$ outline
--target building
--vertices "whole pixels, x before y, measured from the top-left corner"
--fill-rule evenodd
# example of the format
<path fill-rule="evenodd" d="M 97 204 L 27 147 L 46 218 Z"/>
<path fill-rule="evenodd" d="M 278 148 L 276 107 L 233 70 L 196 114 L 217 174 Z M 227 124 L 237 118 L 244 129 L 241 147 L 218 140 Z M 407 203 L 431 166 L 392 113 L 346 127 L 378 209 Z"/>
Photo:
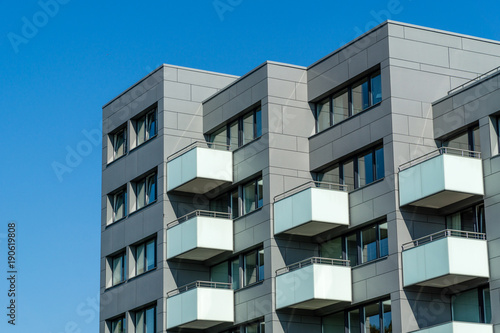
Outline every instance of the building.
<path fill-rule="evenodd" d="M 500 42 L 389 21 L 382 24 L 306 68 L 268 61 L 241 77 L 167 65 L 158 68 L 103 107 L 102 223 L 100 332 L 291 332 L 418 332 L 423 333 L 500 332 L 500 224 L 500 160 L 499 156 L 500 72 L 491 70 L 500 66 Z"/>

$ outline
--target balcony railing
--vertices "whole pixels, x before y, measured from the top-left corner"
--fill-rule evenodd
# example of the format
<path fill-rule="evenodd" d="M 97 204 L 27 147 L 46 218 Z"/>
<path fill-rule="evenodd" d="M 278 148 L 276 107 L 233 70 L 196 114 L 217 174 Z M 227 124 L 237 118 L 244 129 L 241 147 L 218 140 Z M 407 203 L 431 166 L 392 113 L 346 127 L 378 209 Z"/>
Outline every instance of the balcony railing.
<path fill-rule="evenodd" d="M 350 266 L 350 261 L 348 260 L 337 259 L 317 257 L 312 257 L 276 270 L 276 275 L 278 276 L 313 264 L 317 264 L 337 266 Z"/>
<path fill-rule="evenodd" d="M 460 149 L 448 147 L 441 147 L 439 148 L 419 157 L 405 163 L 399 166 L 399 171 L 404 170 L 412 166 L 419 164 L 428 160 L 436 156 L 444 154 L 448 154 L 466 157 L 476 158 L 481 159 L 481 152 Z"/>
<path fill-rule="evenodd" d="M 494 74 L 499 71 L 500 71 L 500 66 L 480 75 L 475 78 L 468 81 L 459 86 L 452 89 L 453 90 L 448 91 L 448 95 L 452 94 L 452 93 L 461 89 L 485 78 Z"/>
<path fill-rule="evenodd" d="M 207 217 L 216 218 L 231 219 L 231 214 L 229 213 L 210 211 L 200 210 L 196 210 L 181 217 L 176 220 L 171 222 L 167 224 L 167 229 L 174 227 L 195 217 Z"/>
<path fill-rule="evenodd" d="M 191 144 L 185 147 L 171 155 L 167 157 L 167 162 L 168 162 L 180 156 L 189 151 L 198 147 L 201 148 L 207 148 L 221 150 L 231 151 L 231 147 L 228 145 L 221 144 L 202 141 L 196 141 Z"/>
<path fill-rule="evenodd" d="M 202 288 L 223 289 L 232 289 L 232 284 L 230 283 L 215 282 L 207 281 L 196 281 L 183 286 L 182 286 L 167 293 L 167 297 L 172 297 L 185 292 L 198 288 Z"/>
<path fill-rule="evenodd" d="M 274 202 L 280 201 L 297 193 L 309 188 L 319 188 L 333 190 L 343 191 L 347 191 L 347 185 L 326 182 L 314 181 L 310 181 L 298 186 L 280 194 L 274 197 Z"/>
<path fill-rule="evenodd" d="M 456 230 L 450 229 L 446 229 L 414 240 L 410 242 L 406 243 L 401 246 L 403 251 L 416 247 L 427 244 L 434 241 L 448 237 L 456 237 L 474 239 L 482 240 L 486 240 L 486 234 L 482 233 L 466 231 Z"/>

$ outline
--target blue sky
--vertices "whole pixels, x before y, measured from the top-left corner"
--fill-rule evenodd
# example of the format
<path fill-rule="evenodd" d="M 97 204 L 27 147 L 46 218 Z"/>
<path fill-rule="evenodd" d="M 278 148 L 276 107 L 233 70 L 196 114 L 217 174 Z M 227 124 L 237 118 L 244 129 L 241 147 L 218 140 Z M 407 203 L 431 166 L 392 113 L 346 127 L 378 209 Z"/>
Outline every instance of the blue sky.
<path fill-rule="evenodd" d="M 99 291 L 101 146 L 93 134 L 100 129 L 102 106 L 162 63 L 166 63 L 238 75 L 242 75 L 266 60 L 270 60 L 307 66 L 384 20 L 389 19 L 491 39 L 500 40 L 500 2 L 484 0 L 479 7 L 464 1 L 444 2 L 421 0 L 358 1 L 354 2 L 320 1 L 207 0 L 203 1 L 182 1 L 156 0 L 128 1 L 27 0 L 1 4 L 0 39 L 0 95 L 1 129 L 4 139 L 1 145 L 0 238 L 0 332 L 85 333 L 98 331 L 98 314 L 96 306 Z M 6 241 L 5 236 L 8 221 L 16 221 L 18 228 L 18 271 L 17 326 L 7 325 Z"/>

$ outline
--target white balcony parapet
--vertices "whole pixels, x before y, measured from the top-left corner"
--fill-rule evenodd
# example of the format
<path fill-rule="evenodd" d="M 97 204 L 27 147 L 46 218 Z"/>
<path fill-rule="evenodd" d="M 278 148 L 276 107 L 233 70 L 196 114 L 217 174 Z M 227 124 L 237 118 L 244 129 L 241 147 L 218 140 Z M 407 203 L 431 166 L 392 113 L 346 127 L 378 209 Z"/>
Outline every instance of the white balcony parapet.
<path fill-rule="evenodd" d="M 403 271 L 403 277 L 404 287 L 415 285 L 435 287 L 441 288 L 453 285 L 476 278 L 489 278 L 489 268 L 486 235 L 482 233 L 471 232 L 447 229 L 412 241 L 402 245 Z"/>
<path fill-rule="evenodd" d="M 276 309 L 293 308 L 316 310 L 340 302 L 352 302 L 352 289 L 351 270 L 348 260 L 344 260 L 325 258 L 313 257 L 303 261 L 287 266 L 276 271 Z"/>
<path fill-rule="evenodd" d="M 447 323 L 433 326 L 415 331 L 411 333 L 472 333 L 470 332 L 479 333 L 493 333 L 493 325 L 489 324 L 463 322 L 453 321 Z"/>
<path fill-rule="evenodd" d="M 204 261 L 226 251 L 233 251 L 233 222 L 229 213 L 196 210 L 172 222 L 167 225 L 167 259 L 186 259 L 200 261 Z"/>
<path fill-rule="evenodd" d="M 167 293 L 167 329 L 177 328 L 198 329 L 202 330 L 224 323 L 234 323 L 234 292 L 230 283 L 226 283 L 202 281 L 196 281 Z"/>
<path fill-rule="evenodd" d="M 192 193 L 203 194 L 225 183 L 232 183 L 233 179 L 233 157 L 229 146 L 220 144 L 197 141 L 171 155 L 167 159 L 167 192 L 174 190 L 179 191 Z"/>
<path fill-rule="evenodd" d="M 306 236 L 313 236 L 336 227 L 349 224 L 349 210 L 347 186 L 345 185 L 323 182 L 311 181 L 306 183 L 279 195 L 274 198 L 274 235 L 283 233 Z"/>
<path fill-rule="evenodd" d="M 430 153 L 416 159 L 403 164 L 399 168 L 399 186 L 400 206 L 410 205 L 431 208 L 441 208 L 470 197 L 484 195 L 482 161 L 480 157 L 480 152 L 469 151 L 446 147 L 442 147 Z"/>

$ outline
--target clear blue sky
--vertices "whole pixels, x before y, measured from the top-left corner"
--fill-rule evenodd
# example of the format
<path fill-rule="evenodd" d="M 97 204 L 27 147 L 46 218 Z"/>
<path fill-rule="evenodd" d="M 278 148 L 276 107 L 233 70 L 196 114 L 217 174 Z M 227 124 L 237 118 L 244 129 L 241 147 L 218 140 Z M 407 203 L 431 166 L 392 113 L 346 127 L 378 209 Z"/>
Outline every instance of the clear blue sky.
<path fill-rule="evenodd" d="M 26 0 L 1 3 L 0 38 L 0 123 L 3 140 L 1 145 L 0 236 L 0 331 L 53 333 L 98 331 L 98 312 L 92 307 L 99 295 L 101 146 L 84 135 L 83 131 L 96 132 L 101 122 L 101 106 L 162 63 L 166 63 L 238 75 L 242 75 L 266 60 L 270 60 L 307 66 L 382 21 L 389 19 L 492 39 L 500 40 L 500 2 L 484 1 L 480 4 L 462 1 L 445 2 L 424 0 L 356 1 L 295 1 L 231 0 L 180 1 L 158 0 L 129 1 L 59 0 L 57 8 L 52 0 Z M 16 327 L 7 326 L 6 242 L 5 234 L 9 220 L 18 223 L 18 316 Z M 68 151 L 81 151 L 80 158 L 66 162 Z M 54 163 L 66 166 L 59 179 L 53 169 Z"/>

